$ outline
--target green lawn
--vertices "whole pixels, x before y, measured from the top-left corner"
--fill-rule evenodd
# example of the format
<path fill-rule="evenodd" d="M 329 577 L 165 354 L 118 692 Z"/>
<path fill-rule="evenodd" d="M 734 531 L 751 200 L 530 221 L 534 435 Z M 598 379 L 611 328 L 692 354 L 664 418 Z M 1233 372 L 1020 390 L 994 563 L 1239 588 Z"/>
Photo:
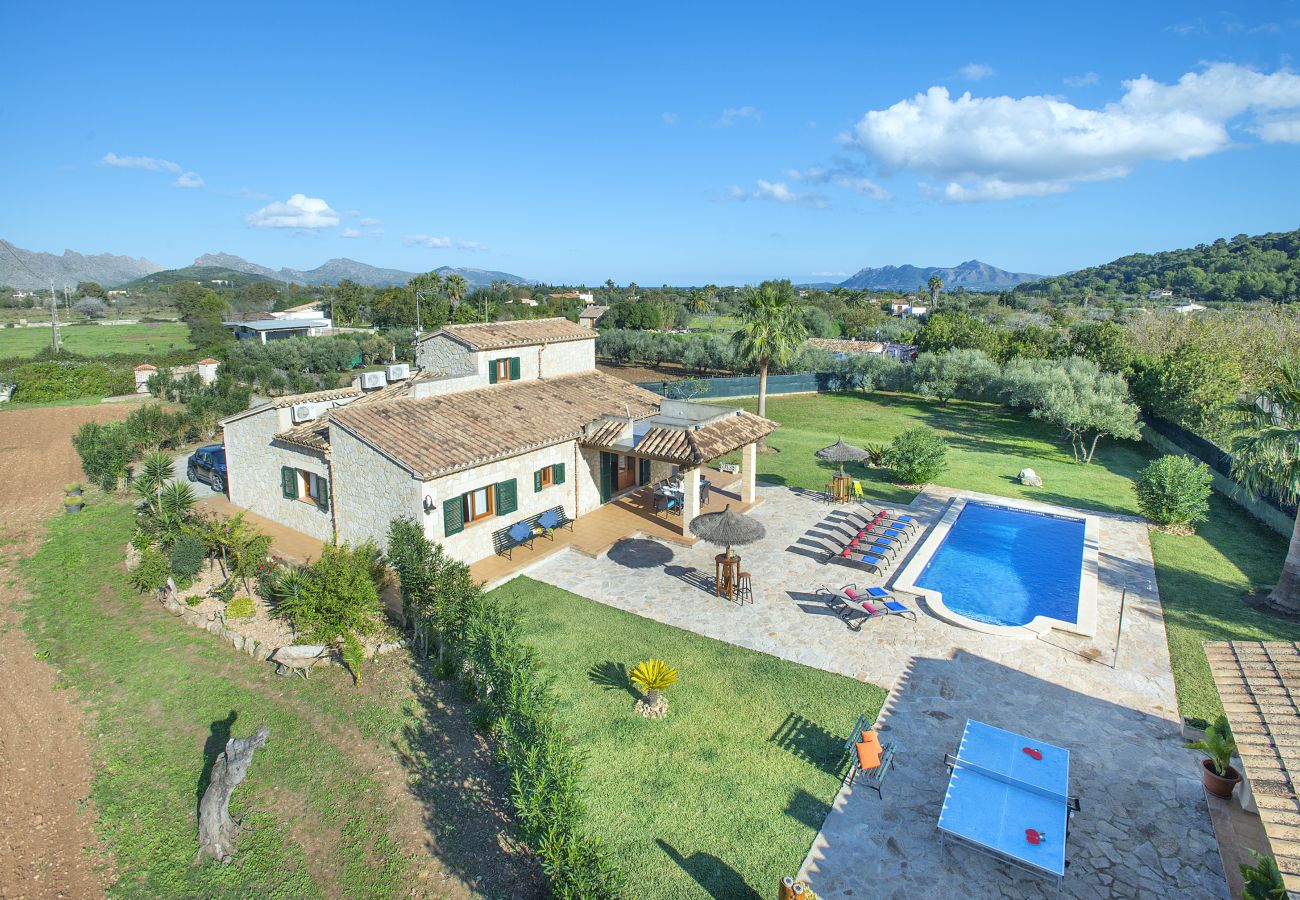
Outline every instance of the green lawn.
<path fill-rule="evenodd" d="M 703 637 L 596 603 L 521 576 L 495 592 L 519 600 L 527 610 L 525 629 L 554 682 L 572 737 L 589 756 L 585 777 L 592 824 L 629 876 L 631 897 L 757 897 L 770 895 L 781 875 L 795 875 L 838 790 L 844 755 L 842 746 L 859 713 L 877 714 L 885 695 L 880 688 Z M 671 710 L 664 720 L 646 720 L 633 713 L 634 695 L 625 673 L 650 655 L 664 658 L 679 671 L 679 683 L 667 692 Z"/>
<path fill-rule="evenodd" d="M 418 856 L 410 857 L 395 838 L 398 829 L 429 827 L 437 834 L 442 868 L 476 875 L 476 863 L 464 860 L 456 831 L 476 818 L 470 775 L 456 765 L 448 733 L 433 733 L 426 719 L 453 720 L 434 685 L 415 690 L 410 666 L 395 657 L 365 665 L 366 684 L 356 689 L 339 669 L 321 669 L 308 681 L 277 676 L 270 664 L 255 661 L 165 613 L 153 600 L 134 593 L 121 566 L 124 544 L 133 524 L 130 505 L 105 501 L 96 494 L 83 514 L 53 519 L 46 543 L 22 564 L 32 595 L 24 622 L 37 647 L 60 672 L 60 688 L 73 688 L 87 710 L 96 768 L 91 793 L 99 814 L 95 829 L 112 854 L 120 877 L 113 894 L 144 897 L 404 897 L 429 889 L 414 872 L 430 857 L 420 840 Z M 270 728 L 270 742 L 256 757 L 245 783 L 234 793 L 230 810 L 248 824 L 233 865 L 196 864 L 196 809 L 207 769 L 229 733 L 243 737 L 265 722 Z M 391 791 L 429 782 L 429 808 L 398 826 Z M 413 762 L 406 772 L 393 753 L 394 745 L 411 751 L 407 758 L 437 765 L 437 782 L 448 782 L 447 797 L 433 797 L 442 789 Z M 504 868 L 499 851 L 480 864 L 484 868 Z M 419 735 L 443 750 L 427 755 Z"/>
<path fill-rule="evenodd" d="M 695 332 L 729 335 L 737 329 L 739 320 L 734 316 L 696 314 L 691 316 L 687 326 L 690 331 Z"/>
<path fill-rule="evenodd" d="M 130 325 L 70 325 L 60 327 L 61 347 L 70 352 L 91 356 L 125 353 L 146 354 L 193 348 L 188 338 L 188 327 L 181 323 L 170 322 Z M 0 328 L 0 358 L 33 356 L 50 345 L 51 335 L 49 328 Z"/>
<path fill-rule="evenodd" d="M 937 429 L 948 441 L 950 467 L 937 481 L 945 486 L 1108 512 L 1138 514 L 1131 479 L 1157 452 L 1144 443 L 1103 441 L 1091 466 L 1077 465 L 1053 428 L 1001 407 L 953 401 L 947 406 L 906 395 L 844 393 L 770 398 L 766 414 L 783 425 L 768 440 L 779 453 L 759 455 L 760 480 L 819 490 L 835 468 L 812 455 L 841 435 L 852 444 L 885 443 L 907 428 L 921 424 Z M 1279 577 L 1286 540 L 1217 493 L 1212 497 L 1212 520 L 1189 538 L 1152 531 L 1151 540 L 1181 712 L 1185 716 L 1211 718 L 1221 709 L 1200 643 L 1207 640 L 1253 639 L 1300 640 L 1300 625 L 1261 614 L 1242 603 L 1244 593 L 1269 586 Z M 887 472 L 849 466 L 871 497 L 906 504 L 913 493 L 890 482 Z M 1025 488 L 1014 480 L 1020 468 L 1031 466 L 1044 478 L 1045 489 Z M 743 400 L 740 404 L 753 411 L 755 400 Z"/>

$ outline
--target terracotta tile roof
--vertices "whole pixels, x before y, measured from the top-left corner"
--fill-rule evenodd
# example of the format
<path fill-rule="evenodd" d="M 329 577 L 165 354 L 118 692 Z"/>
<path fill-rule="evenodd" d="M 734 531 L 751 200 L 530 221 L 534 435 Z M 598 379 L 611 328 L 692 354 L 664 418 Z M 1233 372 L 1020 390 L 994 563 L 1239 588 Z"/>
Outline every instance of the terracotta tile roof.
<path fill-rule="evenodd" d="M 609 310 L 608 306 L 589 305 L 583 309 L 579 315 L 580 319 L 585 318 L 598 319 L 604 315 Z"/>
<path fill-rule="evenodd" d="M 778 423 L 738 409 L 734 414 L 717 421 L 693 428 L 658 426 L 647 431 L 635 445 L 633 452 L 637 455 L 678 464 L 695 465 L 706 463 L 764 437 L 778 427 Z M 581 440 L 585 446 L 607 449 L 615 449 L 623 428 L 615 430 L 604 424 Z"/>
<path fill-rule="evenodd" d="M 317 419 L 306 422 L 275 435 L 276 440 L 326 454 L 329 450 L 329 423 L 328 414 Z"/>
<path fill-rule="evenodd" d="M 210 357 L 199 360 L 198 363 L 200 365 L 204 365 L 219 364 L 218 360 Z"/>
<path fill-rule="evenodd" d="M 859 341 L 836 339 L 811 338 L 807 340 L 807 344 L 815 349 L 838 353 L 884 353 L 886 348 L 884 343 L 873 341 Z"/>
<path fill-rule="evenodd" d="M 596 371 L 556 379 L 529 381 L 431 397 L 342 406 L 330 412 L 330 422 L 366 442 L 422 478 L 432 478 L 579 437 L 584 427 L 607 415 L 625 415 L 628 408 L 635 419 L 657 413 L 661 397 L 622 380 Z"/>
<path fill-rule="evenodd" d="M 343 388 L 330 389 L 293 395 L 288 395 L 273 399 L 270 404 L 276 408 L 283 408 L 300 403 L 313 402 L 320 402 L 361 396 L 362 392 L 359 387 L 350 386 Z"/>
<path fill-rule="evenodd" d="M 595 336 L 592 331 L 561 317 L 491 323 L 478 323 L 450 325 L 420 339 L 427 340 L 438 335 L 449 336 L 473 350 L 489 350 L 541 344 L 547 344 L 578 340 L 593 340 Z"/>
<path fill-rule="evenodd" d="M 1297 782 L 1300 778 L 1300 643 L 1237 641 L 1233 642 L 1206 642 L 1204 648 L 1223 706 L 1237 742 L 1238 751 L 1274 855 L 1289 890 L 1300 890 L 1300 801 L 1297 797 Z"/>
<path fill-rule="evenodd" d="M 611 447 L 618 442 L 627 429 L 627 418 L 616 418 L 614 419 L 607 419 L 588 430 L 582 441 L 586 445 L 594 447 Z"/>
<path fill-rule="evenodd" d="M 358 405 L 378 403 L 410 397 L 420 383 L 444 377 L 445 373 L 441 371 L 423 370 L 406 379 L 388 383 L 383 389 L 363 393 L 361 397 L 348 405 Z"/>

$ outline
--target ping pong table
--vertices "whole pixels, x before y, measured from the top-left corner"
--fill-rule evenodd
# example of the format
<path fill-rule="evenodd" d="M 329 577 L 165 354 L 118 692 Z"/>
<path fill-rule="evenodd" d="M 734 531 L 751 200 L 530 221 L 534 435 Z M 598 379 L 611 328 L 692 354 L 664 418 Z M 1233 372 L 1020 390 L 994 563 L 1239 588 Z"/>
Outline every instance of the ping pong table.
<path fill-rule="evenodd" d="M 1058 897 L 1066 866 L 1066 842 L 1070 816 L 1079 809 L 1078 800 L 1069 796 L 1069 751 L 973 720 L 967 720 L 957 754 L 944 756 L 951 773 L 938 824 L 942 839 L 951 838 L 1024 869 L 1056 880 Z"/>

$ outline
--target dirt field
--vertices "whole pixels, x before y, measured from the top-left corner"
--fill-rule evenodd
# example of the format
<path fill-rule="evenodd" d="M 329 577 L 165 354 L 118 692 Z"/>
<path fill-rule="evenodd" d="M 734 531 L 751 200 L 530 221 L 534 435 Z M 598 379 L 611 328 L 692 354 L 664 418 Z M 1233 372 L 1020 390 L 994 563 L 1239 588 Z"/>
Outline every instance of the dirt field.
<path fill-rule="evenodd" d="M 66 692 L 56 688 L 60 675 L 52 666 L 34 657 L 33 648 L 21 629 L 18 605 L 25 597 L 23 581 L 17 569 L 17 560 L 33 552 L 43 537 L 42 521 L 59 510 L 63 484 L 84 478 L 68 439 L 82 422 L 120 420 L 132 410 L 131 403 L 0 411 L 0 508 L 4 515 L 0 541 L 0 658 L 5 664 L 5 675 L 0 680 L 0 898 L 101 896 L 111 868 L 102 864 L 92 825 L 96 815 L 88 800 L 92 770 L 91 755 L 82 730 L 83 715 Z"/>
<path fill-rule="evenodd" d="M 653 381 L 673 380 L 686 377 L 690 374 L 676 365 L 663 365 L 653 368 L 649 367 L 611 364 L 606 362 L 599 362 L 596 367 L 601 371 L 626 381 L 634 383 Z"/>

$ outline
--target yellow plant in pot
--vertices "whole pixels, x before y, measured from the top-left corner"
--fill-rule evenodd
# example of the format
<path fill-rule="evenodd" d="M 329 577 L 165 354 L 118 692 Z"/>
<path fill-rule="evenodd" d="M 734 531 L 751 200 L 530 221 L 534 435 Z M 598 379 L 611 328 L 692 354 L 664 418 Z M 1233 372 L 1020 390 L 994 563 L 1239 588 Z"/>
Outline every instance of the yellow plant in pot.
<path fill-rule="evenodd" d="M 664 661 L 652 658 L 638 664 L 629 675 L 630 681 L 644 693 L 643 706 L 652 713 L 658 713 L 666 708 L 666 703 L 661 693 L 677 681 L 677 671 Z"/>

